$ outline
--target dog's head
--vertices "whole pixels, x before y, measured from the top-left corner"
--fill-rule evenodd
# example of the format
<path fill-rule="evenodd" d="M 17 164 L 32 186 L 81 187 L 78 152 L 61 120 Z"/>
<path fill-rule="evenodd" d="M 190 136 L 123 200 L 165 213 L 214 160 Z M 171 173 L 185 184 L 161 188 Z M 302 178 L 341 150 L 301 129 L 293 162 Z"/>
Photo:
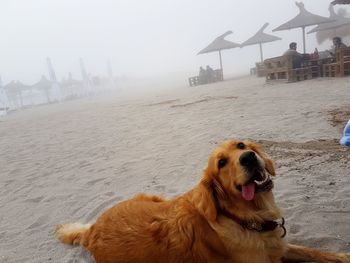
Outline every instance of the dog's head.
<path fill-rule="evenodd" d="M 203 187 L 209 189 L 210 195 L 220 200 L 226 200 L 242 202 L 249 202 L 266 193 L 270 192 L 273 187 L 273 183 L 270 177 L 275 175 L 274 163 L 267 155 L 258 144 L 248 141 L 230 140 L 223 143 L 212 153 L 209 159 L 207 168 L 205 170 L 201 183 Z M 206 212 L 214 208 L 206 207 Z"/>

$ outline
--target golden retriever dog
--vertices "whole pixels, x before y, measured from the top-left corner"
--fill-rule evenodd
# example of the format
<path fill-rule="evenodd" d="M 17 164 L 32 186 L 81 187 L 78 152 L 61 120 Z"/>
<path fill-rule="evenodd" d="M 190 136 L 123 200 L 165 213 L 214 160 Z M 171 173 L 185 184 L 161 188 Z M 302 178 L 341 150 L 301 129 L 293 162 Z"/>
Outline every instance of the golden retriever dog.
<path fill-rule="evenodd" d="M 211 154 L 208 164 L 198 185 L 187 193 L 169 200 L 156 196 L 141 194 L 129 200 L 124 201 L 117 204 L 102 214 L 94 224 L 66 224 L 57 226 L 57 233 L 59 240 L 66 244 L 82 245 L 90 251 L 97 263 L 158 263 L 162 262 L 173 263 L 203 263 L 208 262 L 229 263 L 278 263 L 286 261 L 350 263 L 350 253 L 337 253 L 325 252 L 306 247 L 288 244 L 284 238 L 285 234 L 284 221 L 280 210 L 275 203 L 272 191 L 273 183 L 271 179 L 275 174 L 274 163 L 258 144 L 248 141 L 229 140 L 223 143 Z"/>

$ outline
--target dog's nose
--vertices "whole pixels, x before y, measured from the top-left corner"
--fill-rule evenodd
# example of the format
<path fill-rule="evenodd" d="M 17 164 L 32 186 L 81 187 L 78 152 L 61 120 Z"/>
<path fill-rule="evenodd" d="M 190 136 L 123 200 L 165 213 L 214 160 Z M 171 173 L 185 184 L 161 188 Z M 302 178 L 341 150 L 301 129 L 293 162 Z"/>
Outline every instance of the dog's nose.
<path fill-rule="evenodd" d="M 246 152 L 245 152 L 240 156 L 239 161 L 241 165 L 246 167 L 253 166 L 257 164 L 257 159 L 256 154 L 252 151 L 248 151 Z"/>

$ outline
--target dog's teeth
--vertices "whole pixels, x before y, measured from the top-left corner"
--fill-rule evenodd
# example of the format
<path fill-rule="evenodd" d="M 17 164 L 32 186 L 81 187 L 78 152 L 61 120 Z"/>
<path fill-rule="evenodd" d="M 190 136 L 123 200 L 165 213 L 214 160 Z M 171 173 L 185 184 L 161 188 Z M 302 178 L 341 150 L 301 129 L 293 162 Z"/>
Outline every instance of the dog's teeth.
<path fill-rule="evenodd" d="M 265 182 L 263 181 L 259 181 L 255 180 L 254 182 L 259 185 L 263 184 Z"/>
<path fill-rule="evenodd" d="M 269 177 L 265 175 L 263 175 L 263 179 L 260 181 L 255 180 L 254 182 L 258 185 L 262 185 L 263 184 L 267 181 Z"/>

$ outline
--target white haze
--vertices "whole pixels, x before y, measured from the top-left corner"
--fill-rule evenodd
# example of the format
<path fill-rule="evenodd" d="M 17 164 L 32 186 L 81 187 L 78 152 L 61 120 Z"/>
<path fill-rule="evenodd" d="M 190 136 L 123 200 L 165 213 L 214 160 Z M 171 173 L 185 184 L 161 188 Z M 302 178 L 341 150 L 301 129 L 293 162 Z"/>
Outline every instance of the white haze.
<path fill-rule="evenodd" d="M 5 84 L 13 79 L 30 84 L 39 80 L 40 76 L 47 73 L 45 58 L 50 57 L 59 80 L 71 71 L 74 77 L 80 79 L 79 58 L 83 58 L 88 72 L 95 75 L 107 75 L 106 59 L 111 59 L 114 75 L 134 77 L 156 76 L 175 73 L 185 76 L 197 73 L 199 66 L 208 64 L 215 68 L 219 66 L 217 53 L 196 56 L 197 52 L 210 43 L 214 38 L 228 30 L 233 30 L 233 34 L 226 39 L 240 43 L 252 36 L 265 22 L 271 23 L 265 32 L 270 33 L 272 29 L 294 17 L 299 12 L 293 0 L 255 0 L 247 1 L 225 0 L 102 0 L 0 0 L 0 74 Z M 226 74 L 235 75 L 248 73 L 250 68 L 259 58 L 259 46 L 241 48 L 223 51 L 224 70 Z M 279 55 L 287 49 L 289 41 L 298 41 L 298 50 L 302 51 L 301 28 L 288 31 L 275 32 L 271 34 L 282 37 L 283 41 L 278 41 L 264 45 L 264 58 Z M 328 5 L 331 0 L 304 0 L 305 8 L 311 12 L 328 17 Z M 315 34 L 307 35 L 307 51 L 312 52 L 316 46 L 321 50 L 329 47 L 331 43 L 327 41 L 320 46 L 317 42 Z"/>

